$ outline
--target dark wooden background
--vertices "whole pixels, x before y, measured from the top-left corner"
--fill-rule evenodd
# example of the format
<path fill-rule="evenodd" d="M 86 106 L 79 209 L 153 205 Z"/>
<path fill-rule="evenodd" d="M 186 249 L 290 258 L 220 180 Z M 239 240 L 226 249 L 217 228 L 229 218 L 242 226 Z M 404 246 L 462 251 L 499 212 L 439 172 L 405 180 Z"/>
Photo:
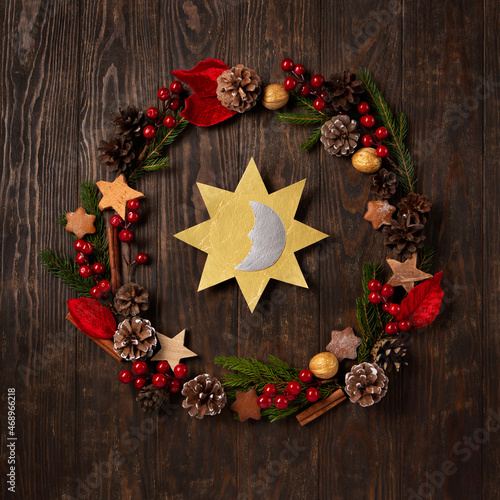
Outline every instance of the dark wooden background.
<path fill-rule="evenodd" d="M 1 317 L 1 497 L 15 497 L 6 491 L 6 388 L 17 388 L 17 498 L 30 499 L 87 498 L 98 499 L 400 499 L 405 498 L 500 499 L 499 433 L 483 434 L 489 412 L 500 410 L 498 378 L 499 248 L 498 224 L 500 76 L 498 52 L 499 4 L 493 0 L 405 1 L 248 1 L 2 0 L 1 103 Z M 59 213 L 76 207 L 79 180 L 111 178 L 99 165 L 96 151 L 100 139 L 112 132 L 109 117 L 121 104 L 153 105 L 157 88 L 171 82 L 170 70 L 191 67 L 208 56 L 255 67 L 266 83 L 282 81 L 281 58 L 288 56 L 323 74 L 366 65 L 371 69 L 393 108 L 407 112 L 410 123 L 409 144 L 418 166 L 419 190 L 430 195 L 435 205 L 427 236 L 439 251 L 434 270 L 444 269 L 445 306 L 437 322 L 422 334 L 412 337 L 408 367 L 398 376 L 391 376 L 389 396 L 370 410 L 346 403 L 301 430 L 294 418 L 271 425 L 265 421 L 235 424 L 228 411 L 218 418 L 191 419 L 182 408 L 166 419 L 147 419 L 136 405 L 132 388 L 118 384 L 118 364 L 65 322 L 65 301 L 73 295 L 39 267 L 36 256 L 44 246 L 71 252 L 71 240 L 53 220 Z M 386 257 L 381 237 L 362 218 L 369 195 L 368 178 L 317 148 L 309 155 L 297 150 L 307 131 L 275 123 L 272 113 L 262 109 L 208 130 L 191 128 L 171 150 L 172 169 L 140 180 L 139 187 L 146 195 L 146 223 L 136 232 L 139 247 L 151 254 L 153 264 L 140 270 L 136 279 L 153 291 L 155 305 L 151 316 L 159 331 L 173 335 L 187 327 L 187 346 L 201 355 L 189 363 L 190 373 L 221 373 L 213 363 L 214 355 L 237 354 L 265 359 L 270 352 L 300 367 L 326 345 L 331 330 L 356 324 L 354 298 L 360 293 L 361 262 Z M 199 181 L 232 190 L 253 155 L 270 191 L 307 177 L 308 181 L 297 218 L 331 235 L 326 242 L 298 253 L 311 290 L 272 282 L 252 315 L 233 281 L 197 294 L 196 290 L 205 260 L 204 254 L 172 238 L 172 234 L 208 218 L 195 183 Z"/>

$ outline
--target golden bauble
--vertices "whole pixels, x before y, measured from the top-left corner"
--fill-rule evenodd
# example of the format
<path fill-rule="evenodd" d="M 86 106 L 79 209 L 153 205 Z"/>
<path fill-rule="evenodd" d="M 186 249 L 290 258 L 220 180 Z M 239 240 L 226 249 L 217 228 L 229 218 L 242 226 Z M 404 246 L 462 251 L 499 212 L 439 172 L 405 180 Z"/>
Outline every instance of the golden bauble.
<path fill-rule="evenodd" d="M 365 173 L 373 173 L 377 172 L 380 168 L 382 163 L 382 159 L 377 154 L 374 148 L 367 147 L 359 150 L 352 156 L 352 165 L 358 170 Z"/>
<path fill-rule="evenodd" d="M 327 379 L 332 378 L 337 373 L 339 366 L 338 360 L 334 354 L 329 352 L 321 352 L 312 358 L 309 363 L 309 368 L 316 378 Z"/>
<path fill-rule="evenodd" d="M 275 110 L 280 108 L 284 106 L 288 102 L 289 98 L 289 94 L 282 84 L 271 84 L 264 88 L 263 94 L 261 99 L 264 107 L 271 110 Z"/>

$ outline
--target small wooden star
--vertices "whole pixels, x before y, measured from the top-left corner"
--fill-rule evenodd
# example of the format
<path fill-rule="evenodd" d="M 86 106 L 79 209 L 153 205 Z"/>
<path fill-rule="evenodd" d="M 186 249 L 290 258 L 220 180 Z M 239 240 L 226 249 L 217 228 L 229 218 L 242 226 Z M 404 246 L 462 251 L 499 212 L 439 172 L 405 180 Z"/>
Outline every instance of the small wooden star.
<path fill-rule="evenodd" d="M 172 369 L 179 363 L 181 359 L 199 356 L 184 346 L 184 340 L 186 331 L 185 329 L 173 338 L 170 338 L 158 332 L 155 332 L 160 343 L 161 348 L 151 360 L 154 361 L 167 360 Z"/>
<path fill-rule="evenodd" d="M 355 359 L 357 355 L 357 349 L 362 342 L 360 338 L 355 335 L 352 328 L 348 327 L 342 331 L 332 331 L 331 334 L 332 339 L 325 349 L 334 354 L 340 362 L 344 359 Z"/>
<path fill-rule="evenodd" d="M 257 403 L 258 397 L 258 396 L 254 388 L 246 392 L 236 391 L 236 400 L 231 406 L 231 410 L 237 412 L 240 422 L 244 422 L 248 419 L 251 418 L 255 420 L 260 420 L 261 417 L 260 408 Z"/>
<path fill-rule="evenodd" d="M 396 209 L 395 207 L 389 204 L 387 200 L 368 201 L 367 208 L 368 208 L 366 214 L 364 215 L 364 219 L 372 223 L 373 229 L 379 229 L 383 225 L 389 225 L 391 220 L 392 216 Z"/>
<path fill-rule="evenodd" d="M 122 174 L 112 182 L 100 181 L 96 183 L 103 196 L 98 206 L 101 211 L 112 208 L 125 220 L 126 214 L 126 205 L 128 201 L 133 199 L 144 198 L 144 194 L 129 187 L 127 184 L 125 175 Z"/>
<path fill-rule="evenodd" d="M 83 207 L 78 207 L 75 212 L 70 212 L 66 213 L 67 223 L 65 227 L 66 231 L 74 233 L 79 239 L 83 238 L 87 234 L 94 234 L 96 231 L 94 224 L 96 217 L 95 215 L 87 214 Z"/>
<path fill-rule="evenodd" d="M 411 258 L 402 263 L 396 260 L 388 258 L 386 259 L 394 274 L 387 283 L 393 286 L 403 286 L 408 293 L 414 286 L 415 283 L 432 277 L 432 275 L 424 272 L 416 268 L 417 262 L 417 254 L 415 253 Z"/>

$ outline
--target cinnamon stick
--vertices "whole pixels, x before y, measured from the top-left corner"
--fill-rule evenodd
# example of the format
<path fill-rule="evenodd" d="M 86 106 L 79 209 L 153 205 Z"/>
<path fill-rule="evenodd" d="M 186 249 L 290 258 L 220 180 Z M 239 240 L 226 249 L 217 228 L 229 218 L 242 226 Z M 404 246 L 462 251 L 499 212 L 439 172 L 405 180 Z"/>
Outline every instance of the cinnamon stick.
<path fill-rule="evenodd" d="M 316 403 L 297 415 L 296 417 L 299 422 L 301 426 L 303 426 L 325 413 L 345 400 L 346 396 L 342 389 L 338 389 L 328 397 Z"/>
<path fill-rule="evenodd" d="M 121 268 L 120 243 L 118 237 L 118 229 L 109 225 L 107 229 L 109 252 L 110 262 L 112 291 L 115 292 L 120 288 L 120 276 Z"/>

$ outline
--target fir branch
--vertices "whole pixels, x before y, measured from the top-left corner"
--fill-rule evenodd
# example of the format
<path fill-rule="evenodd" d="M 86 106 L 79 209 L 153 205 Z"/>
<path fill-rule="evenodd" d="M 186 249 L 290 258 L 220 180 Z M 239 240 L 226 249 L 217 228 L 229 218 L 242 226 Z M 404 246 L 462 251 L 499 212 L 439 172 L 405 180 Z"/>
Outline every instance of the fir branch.
<path fill-rule="evenodd" d="M 417 268 L 424 272 L 429 273 L 432 267 L 433 262 L 435 254 L 435 249 L 430 245 L 426 245 L 418 251 L 417 258 Z"/>
<path fill-rule="evenodd" d="M 301 144 L 300 149 L 300 150 L 305 151 L 309 150 L 310 149 L 320 140 L 322 132 L 321 132 L 323 124 L 320 125 L 320 126 L 313 130 L 312 134 Z"/>
<path fill-rule="evenodd" d="M 279 122 L 283 122 L 295 125 L 311 125 L 319 123 L 323 124 L 328 118 L 317 117 L 309 114 L 310 113 L 277 113 L 276 120 Z"/>
<path fill-rule="evenodd" d="M 305 110 L 313 116 L 316 116 L 326 121 L 331 118 L 331 115 L 326 112 L 317 110 L 315 109 L 311 100 L 298 94 L 293 94 L 295 104 Z"/>

